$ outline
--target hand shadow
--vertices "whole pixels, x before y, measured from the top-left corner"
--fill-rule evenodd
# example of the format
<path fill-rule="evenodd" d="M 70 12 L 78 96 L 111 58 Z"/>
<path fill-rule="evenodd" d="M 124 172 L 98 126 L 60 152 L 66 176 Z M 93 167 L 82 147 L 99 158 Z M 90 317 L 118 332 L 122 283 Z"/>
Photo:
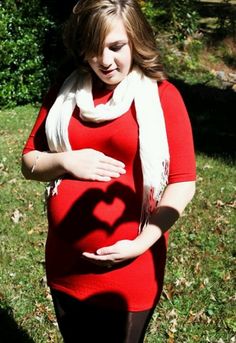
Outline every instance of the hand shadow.
<path fill-rule="evenodd" d="M 97 228 L 104 230 L 108 236 L 112 234 L 117 227 L 123 223 L 135 221 L 139 218 L 139 213 L 141 204 L 137 203 L 137 196 L 131 188 L 116 181 L 109 186 L 106 192 L 97 188 L 91 189 L 87 191 L 73 204 L 65 217 L 55 230 L 61 238 L 68 242 L 73 242 L 82 238 Z M 123 205 L 123 210 L 118 216 L 112 224 L 102 219 L 95 215 L 95 209 L 99 204 L 104 203 L 108 205 L 108 212 L 110 204 L 112 210 L 112 204 L 115 199 L 119 199 Z M 50 224 L 50 213 L 49 215 L 49 226 Z"/>

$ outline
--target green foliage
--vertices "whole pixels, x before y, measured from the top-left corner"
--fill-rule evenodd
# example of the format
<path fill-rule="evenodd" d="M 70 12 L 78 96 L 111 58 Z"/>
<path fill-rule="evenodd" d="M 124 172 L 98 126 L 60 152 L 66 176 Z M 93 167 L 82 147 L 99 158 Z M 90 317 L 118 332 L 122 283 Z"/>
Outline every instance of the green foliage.
<path fill-rule="evenodd" d="M 143 10 L 154 29 L 163 30 L 167 31 L 171 33 L 174 40 L 181 41 L 187 37 L 194 34 L 198 28 L 198 24 L 199 16 L 193 0 L 160 0 L 156 1 L 150 0 L 148 1 L 140 1 Z"/>
<path fill-rule="evenodd" d="M 141 9 L 142 7 L 143 12 L 151 25 L 153 27 L 154 31 L 157 31 L 159 27 L 159 18 L 161 18 L 166 13 L 165 10 L 160 8 L 159 6 L 157 7 L 152 0 L 147 0 L 149 1 L 140 1 Z"/>
<path fill-rule="evenodd" d="M 161 57 L 162 62 L 167 73 L 170 78 L 183 79 L 186 83 L 193 84 L 202 83 L 214 86 L 218 86 L 217 81 L 215 77 L 201 62 L 200 56 L 205 46 L 205 42 L 201 40 L 190 37 L 187 39 L 176 44 L 170 37 L 160 37 L 158 41 L 159 49 Z"/>
<path fill-rule="evenodd" d="M 48 78 L 47 74 L 49 66 L 45 65 L 43 52 L 45 35 L 47 31 L 52 25 L 45 8 L 41 5 L 39 0 L 35 0 L 30 2 L 14 1 L 10 1 L 4 0 L 0 6 L 0 36 L 1 40 L 0 63 L 0 106 L 11 106 L 17 104 L 23 104 L 29 102 L 33 102 L 38 100 L 48 84 Z"/>
<path fill-rule="evenodd" d="M 177 40 L 182 40 L 194 34 L 198 29 L 198 21 L 199 17 L 196 11 L 192 10 L 191 11 L 191 7 L 187 9 L 188 8 L 183 9 L 185 8 L 179 7 L 177 6 L 176 10 L 176 14 L 177 15 L 173 16 L 173 21 L 169 24 L 173 24 L 175 31 L 173 31 L 173 37 Z"/>
<path fill-rule="evenodd" d="M 231 8 L 230 0 L 222 0 L 222 4 L 221 11 L 220 10 L 217 16 L 216 29 L 217 34 L 222 36 L 226 36 L 230 34 L 235 35 L 236 33 L 236 11 L 232 6 Z"/>
<path fill-rule="evenodd" d="M 163 22 L 168 30 L 168 31 L 172 32 L 173 38 L 180 41 L 192 35 L 197 31 L 198 27 L 198 21 L 199 17 L 193 1 L 191 0 L 170 0 L 166 1 L 160 1 L 160 6 L 166 10 L 166 15 L 163 19 Z"/>
<path fill-rule="evenodd" d="M 64 55 L 61 33 L 62 24 L 70 12 L 74 1 L 63 2 L 59 7 L 57 1 L 53 0 L 47 1 L 33 0 L 29 2 L 20 0 L 2 0 L 0 4 L 0 37 L 1 41 L 0 56 L 0 107 L 9 107 L 21 104 L 32 103 L 41 100 L 43 94 L 48 87 L 49 83 L 55 80 L 56 71 L 63 61 Z M 167 72 L 185 78 L 187 82 L 196 77 L 200 81 L 207 81 L 213 76 L 208 73 L 198 72 L 198 52 L 202 47 L 202 43 L 197 37 L 199 25 L 199 13 L 196 7 L 198 1 L 192 0 L 138 0 L 144 12 L 159 38 L 163 33 L 170 38 L 170 44 L 175 43 L 177 47 L 184 44 L 189 37 L 194 38 L 193 42 L 188 48 L 179 60 L 176 55 L 164 44 L 158 44 L 163 51 L 163 56 Z M 213 30 L 224 34 L 231 33 L 235 34 L 236 28 L 236 17 L 227 0 L 223 0 L 224 6 L 217 17 L 215 17 Z M 223 56 L 223 62 L 230 66 L 235 67 L 235 54 L 230 52 Z"/>

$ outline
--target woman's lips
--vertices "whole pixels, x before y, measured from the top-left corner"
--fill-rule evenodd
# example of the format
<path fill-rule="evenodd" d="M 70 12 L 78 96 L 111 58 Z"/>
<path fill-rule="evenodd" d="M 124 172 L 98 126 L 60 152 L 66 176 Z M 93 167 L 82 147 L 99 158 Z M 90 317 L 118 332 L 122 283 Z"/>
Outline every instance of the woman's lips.
<path fill-rule="evenodd" d="M 101 70 L 103 69 L 99 70 L 102 71 L 100 72 L 106 76 L 109 76 L 110 75 L 116 71 L 116 69 L 108 70 Z"/>

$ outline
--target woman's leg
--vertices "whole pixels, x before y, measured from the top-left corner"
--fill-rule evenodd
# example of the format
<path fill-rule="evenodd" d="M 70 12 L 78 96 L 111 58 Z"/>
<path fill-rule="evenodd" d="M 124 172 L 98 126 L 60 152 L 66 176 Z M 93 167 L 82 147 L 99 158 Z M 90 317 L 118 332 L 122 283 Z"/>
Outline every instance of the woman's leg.
<path fill-rule="evenodd" d="M 65 343 L 92 343 L 96 342 L 100 343 L 139 343 L 143 342 L 144 337 L 147 326 L 152 316 L 153 310 L 134 312 L 121 311 L 102 308 L 82 302 L 62 292 L 51 290 L 56 314 L 59 327 Z"/>
<path fill-rule="evenodd" d="M 142 343 L 144 339 L 147 328 L 150 321 L 151 320 L 154 309 L 149 310 L 134 312 L 128 312 L 128 318 L 126 336 L 124 343 Z"/>

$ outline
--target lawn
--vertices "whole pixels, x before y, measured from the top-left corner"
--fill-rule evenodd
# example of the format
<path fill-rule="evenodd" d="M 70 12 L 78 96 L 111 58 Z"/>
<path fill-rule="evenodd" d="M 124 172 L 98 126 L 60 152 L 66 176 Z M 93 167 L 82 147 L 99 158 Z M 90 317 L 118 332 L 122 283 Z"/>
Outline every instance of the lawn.
<path fill-rule="evenodd" d="M 149 328 L 145 343 L 190 343 L 194 342 L 231 343 L 236 342 L 235 274 L 235 258 L 236 254 L 235 241 L 236 174 L 234 164 L 229 160 L 210 157 L 197 152 L 197 169 L 198 175 L 196 196 L 174 228 L 171 229 L 164 291 Z M 34 343 L 62 342 L 56 324 L 50 296 L 45 280 L 44 263 L 44 248 L 47 229 L 44 206 L 44 184 L 25 180 L 21 176 L 20 166 L 21 150 L 32 126 L 38 109 L 30 105 L 9 110 L 0 111 L 0 212 L 1 217 L 0 230 L 0 341 L 4 343 L 17 342 Z"/>

